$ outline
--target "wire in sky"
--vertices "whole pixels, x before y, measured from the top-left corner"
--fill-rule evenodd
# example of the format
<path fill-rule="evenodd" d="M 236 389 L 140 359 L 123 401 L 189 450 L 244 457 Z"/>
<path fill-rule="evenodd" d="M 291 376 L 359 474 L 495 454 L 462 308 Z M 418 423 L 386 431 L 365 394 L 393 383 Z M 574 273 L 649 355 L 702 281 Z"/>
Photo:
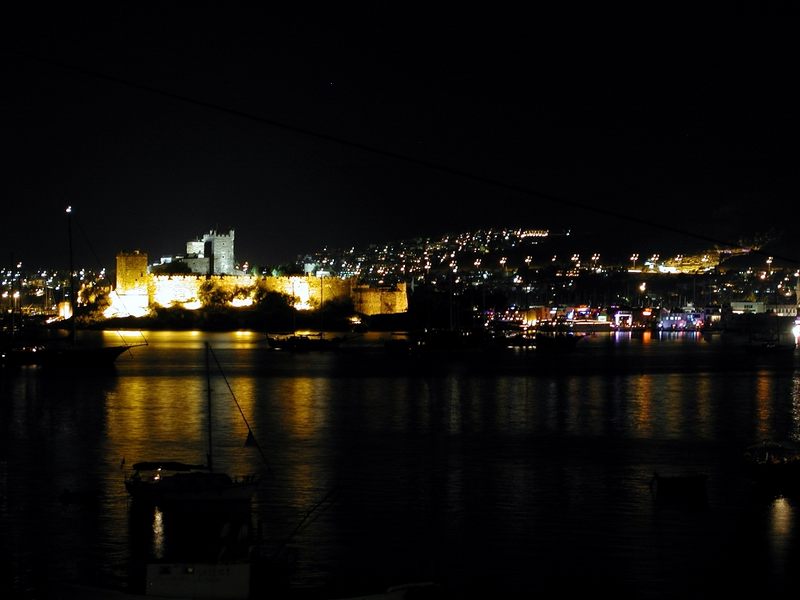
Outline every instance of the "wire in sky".
<path fill-rule="evenodd" d="M 355 141 L 301 127 L 291 125 L 258 115 L 154 87 L 58 61 L 12 50 L 11 53 L 22 58 L 38 62 L 96 79 L 103 80 L 179 101 L 252 121 L 294 133 L 352 148 L 371 154 L 381 156 L 419 166 L 520 194 L 537 198 L 570 207 L 692 238 L 718 247 L 723 246 L 734 248 L 740 247 L 740 243 L 733 243 L 695 232 L 688 231 L 668 224 L 655 222 L 630 214 L 617 212 L 601 206 L 589 205 L 575 200 L 538 191 L 528 187 L 509 183 L 501 180 L 384 149 L 379 148 Z M 771 254 L 772 258 L 794 263 L 800 263 L 798 259 Z M 766 256 L 768 253 L 758 248 L 752 248 L 751 252 Z"/>

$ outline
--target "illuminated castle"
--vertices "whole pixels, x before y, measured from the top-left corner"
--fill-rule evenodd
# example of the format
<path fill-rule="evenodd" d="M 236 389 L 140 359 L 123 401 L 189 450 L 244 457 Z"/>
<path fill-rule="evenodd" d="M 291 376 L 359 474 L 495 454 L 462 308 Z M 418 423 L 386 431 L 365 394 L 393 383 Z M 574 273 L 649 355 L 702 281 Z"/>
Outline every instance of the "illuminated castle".
<path fill-rule="evenodd" d="M 229 299 L 228 304 L 232 306 L 247 306 L 253 304 L 253 299 L 259 290 L 278 292 L 291 298 L 292 305 L 299 310 L 318 309 L 324 302 L 340 299 L 352 299 L 356 312 L 367 315 L 403 313 L 409 310 L 405 282 L 389 288 L 375 288 L 359 285 L 356 278 L 319 277 L 309 273 L 302 276 L 260 276 L 246 275 L 233 269 L 233 230 L 228 236 L 207 235 L 207 239 L 187 243 L 187 251 L 202 248 L 202 252 L 187 252 L 187 256 L 173 260 L 203 266 L 200 260 L 205 259 L 206 271 L 193 269 L 191 274 L 156 275 L 148 271 L 147 255 L 138 251 L 117 254 L 116 288 L 111 297 L 111 306 L 104 312 L 107 318 L 130 315 L 139 316 L 147 314 L 152 306 L 180 306 L 187 309 L 199 309 L 203 304 L 203 287 L 212 286 Z M 229 268 L 234 274 L 209 274 L 207 270 L 213 263 L 215 271 Z"/>

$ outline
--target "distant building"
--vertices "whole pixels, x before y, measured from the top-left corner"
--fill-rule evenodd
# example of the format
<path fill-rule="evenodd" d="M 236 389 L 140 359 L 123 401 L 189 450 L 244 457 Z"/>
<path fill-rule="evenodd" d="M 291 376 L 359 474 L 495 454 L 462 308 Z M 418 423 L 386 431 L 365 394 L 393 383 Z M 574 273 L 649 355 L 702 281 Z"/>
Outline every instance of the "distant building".
<path fill-rule="evenodd" d="M 692 306 L 688 306 L 680 310 L 668 310 L 662 309 L 657 325 L 659 330 L 666 331 L 674 331 L 697 330 L 702 329 L 707 323 L 707 315 L 705 310 L 700 310 Z"/>
<path fill-rule="evenodd" d="M 732 301 L 730 304 L 730 311 L 734 314 L 758 314 L 766 312 L 766 303 L 754 301 Z"/>

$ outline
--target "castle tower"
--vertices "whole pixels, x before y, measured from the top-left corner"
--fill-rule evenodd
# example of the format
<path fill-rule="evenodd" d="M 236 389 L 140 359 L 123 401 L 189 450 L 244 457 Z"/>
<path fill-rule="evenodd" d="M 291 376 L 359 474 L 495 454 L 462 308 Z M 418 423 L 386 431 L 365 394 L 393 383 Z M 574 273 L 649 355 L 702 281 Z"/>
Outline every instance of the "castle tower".
<path fill-rule="evenodd" d="M 230 275 L 235 274 L 234 241 L 235 233 L 232 229 L 226 234 L 220 234 L 213 230 L 203 235 L 200 239 L 187 242 L 186 247 L 187 256 L 185 260 L 190 266 L 193 272 L 199 273 L 221 275 Z"/>
<path fill-rule="evenodd" d="M 149 307 L 148 286 L 150 279 L 147 260 L 147 254 L 137 251 L 130 253 L 121 252 L 116 255 L 116 286 L 115 293 L 111 295 L 111 304 L 104 313 L 107 318 L 132 315 L 139 316 L 147 313 Z"/>
<path fill-rule="evenodd" d="M 235 274 L 234 244 L 235 230 L 230 230 L 228 234 L 220 234 L 215 231 L 211 231 L 203 237 L 205 256 L 210 258 L 212 264 L 211 269 L 213 274 Z"/>
<path fill-rule="evenodd" d="M 116 290 L 118 294 L 125 295 L 135 295 L 142 294 L 147 295 L 148 272 L 147 254 L 137 251 L 130 253 L 120 252 L 116 257 Z"/>

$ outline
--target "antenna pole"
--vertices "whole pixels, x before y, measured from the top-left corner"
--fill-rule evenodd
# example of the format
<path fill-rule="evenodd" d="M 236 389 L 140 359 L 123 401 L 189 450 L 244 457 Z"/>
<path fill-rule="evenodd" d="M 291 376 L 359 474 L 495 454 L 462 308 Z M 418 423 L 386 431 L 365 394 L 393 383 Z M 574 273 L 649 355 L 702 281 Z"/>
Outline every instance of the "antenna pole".
<path fill-rule="evenodd" d="M 68 224 L 68 237 L 69 259 L 69 271 L 70 293 L 71 323 L 71 336 L 73 344 L 76 340 L 76 318 L 77 304 L 75 296 L 75 285 L 74 278 L 73 255 L 72 224 L 71 214 L 73 208 L 69 206 L 66 209 Z"/>

